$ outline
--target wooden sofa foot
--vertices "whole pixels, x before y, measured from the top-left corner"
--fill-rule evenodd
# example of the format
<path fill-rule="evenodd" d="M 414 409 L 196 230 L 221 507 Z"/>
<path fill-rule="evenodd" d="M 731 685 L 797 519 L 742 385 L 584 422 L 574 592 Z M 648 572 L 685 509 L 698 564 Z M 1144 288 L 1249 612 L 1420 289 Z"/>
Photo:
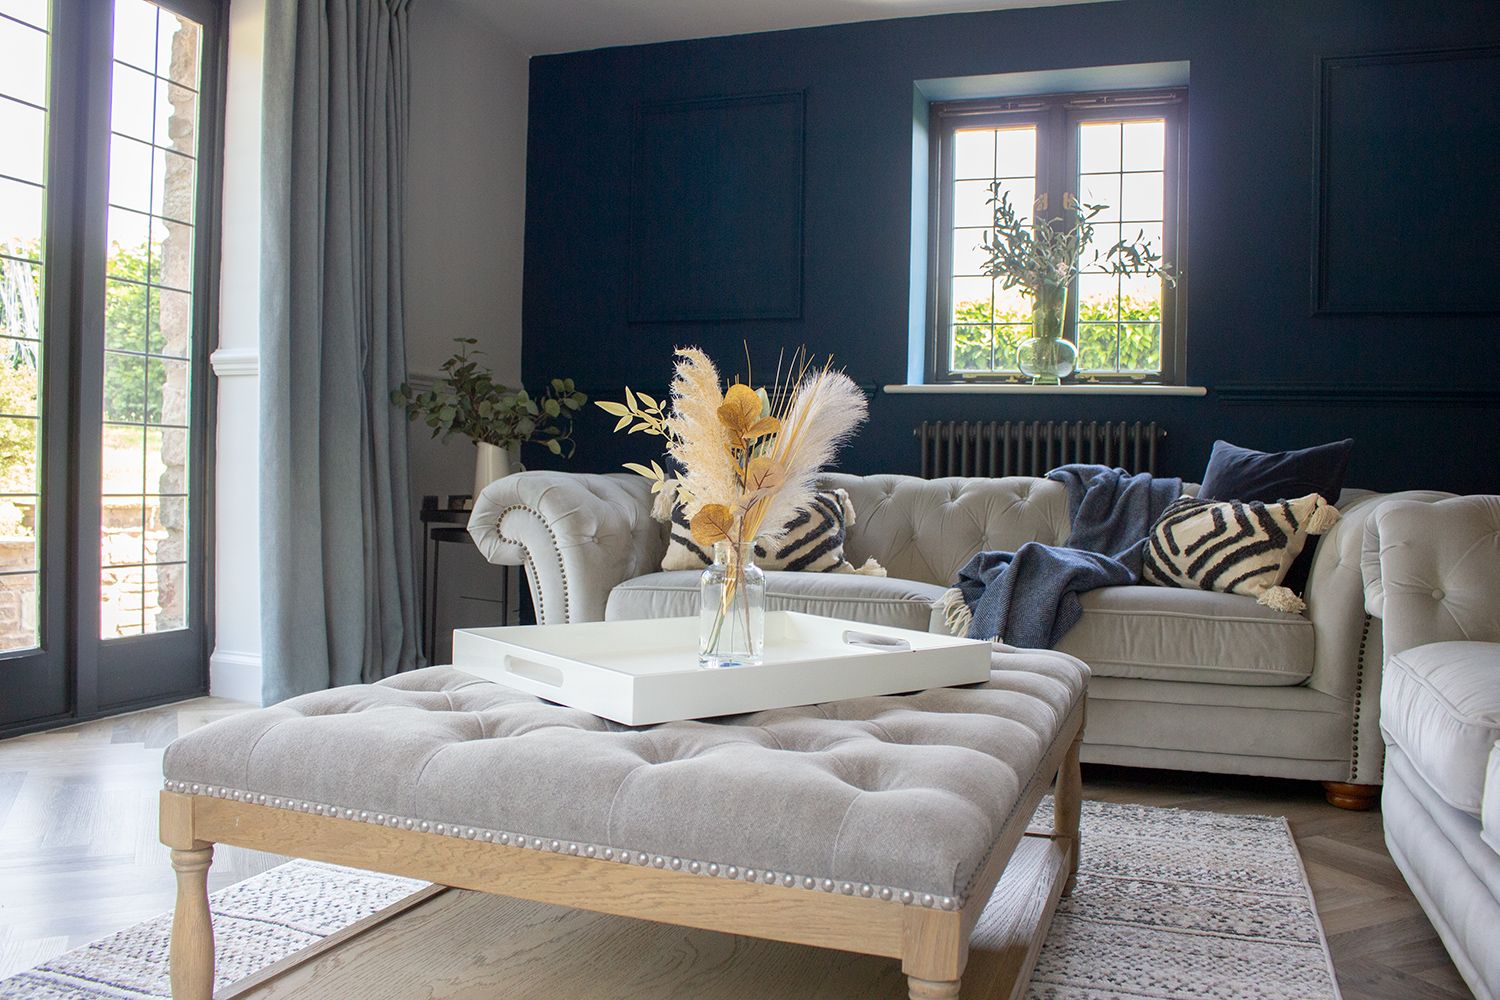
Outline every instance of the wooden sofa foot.
<path fill-rule="evenodd" d="M 909 994 L 910 1000 L 956 1000 L 960 993 L 960 980 L 942 981 L 927 980 L 908 976 Z"/>
<path fill-rule="evenodd" d="M 1330 804 L 1343 809 L 1359 811 L 1372 809 L 1379 803 L 1381 786 L 1377 785 L 1324 781 L 1322 785 L 1326 799 Z"/>

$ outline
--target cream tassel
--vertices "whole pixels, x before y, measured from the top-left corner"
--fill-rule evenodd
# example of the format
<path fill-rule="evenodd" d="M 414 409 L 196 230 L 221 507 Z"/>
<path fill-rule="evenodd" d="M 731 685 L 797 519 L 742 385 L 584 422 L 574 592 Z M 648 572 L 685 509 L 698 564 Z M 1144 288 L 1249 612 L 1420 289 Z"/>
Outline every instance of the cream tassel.
<path fill-rule="evenodd" d="M 1305 602 L 1286 586 L 1275 586 L 1265 590 L 1258 598 L 1258 603 L 1278 611 L 1296 614 L 1304 612 L 1306 608 Z"/>
<path fill-rule="evenodd" d="M 670 521 L 676 501 L 678 481 L 674 479 L 668 479 L 663 481 L 661 488 L 657 493 L 650 515 L 656 520 L 663 522 Z"/>
<path fill-rule="evenodd" d="M 1322 496 L 1317 495 L 1315 509 L 1308 518 L 1306 526 L 1309 535 L 1320 535 L 1325 533 L 1333 527 L 1339 520 L 1341 515 L 1338 509 L 1326 501 Z"/>
<path fill-rule="evenodd" d="M 947 590 L 936 602 L 936 606 L 942 612 L 944 621 L 951 634 L 961 637 L 966 636 L 972 622 L 972 612 L 964 598 L 961 590 L 955 587 Z"/>

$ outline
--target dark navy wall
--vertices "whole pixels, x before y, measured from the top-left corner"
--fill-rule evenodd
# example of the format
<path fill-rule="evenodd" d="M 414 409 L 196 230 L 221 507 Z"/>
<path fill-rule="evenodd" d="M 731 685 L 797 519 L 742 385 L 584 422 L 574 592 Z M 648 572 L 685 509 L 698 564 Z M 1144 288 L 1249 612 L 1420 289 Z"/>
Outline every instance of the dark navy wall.
<path fill-rule="evenodd" d="M 872 394 L 871 421 L 842 462 L 849 471 L 915 471 L 917 453 L 910 429 L 922 419 L 1156 419 L 1170 430 L 1164 458 L 1168 470 L 1196 479 L 1215 436 L 1262 449 L 1299 447 L 1350 435 L 1358 441 L 1348 481 L 1362 487 L 1500 492 L 1500 317 L 1312 315 L 1310 293 L 1320 59 L 1326 56 L 1500 44 L 1498 0 L 1124 0 L 1108 3 L 917 18 L 538 57 L 531 64 L 522 368 L 528 385 L 569 374 L 594 398 L 619 398 L 625 384 L 656 394 L 665 387 L 673 345 L 694 343 L 737 370 L 748 341 L 758 378 L 768 374 L 782 346 L 831 354 L 869 387 L 906 381 L 911 221 L 913 82 L 922 79 L 1147 62 L 1191 62 L 1187 381 L 1210 389 L 1207 398 Z M 629 323 L 631 151 L 633 109 L 643 103 L 786 90 L 805 90 L 803 305 L 801 320 L 682 323 Z M 599 472 L 648 452 L 646 439 L 610 435 L 612 419 L 593 409 L 579 425 L 579 453 L 568 467 Z M 1455 233 L 1455 258 L 1497 280 L 1490 219 L 1473 233 Z M 1421 190 L 1374 193 L 1420 201 Z M 1433 170 L 1467 169 L 1451 159 Z"/>

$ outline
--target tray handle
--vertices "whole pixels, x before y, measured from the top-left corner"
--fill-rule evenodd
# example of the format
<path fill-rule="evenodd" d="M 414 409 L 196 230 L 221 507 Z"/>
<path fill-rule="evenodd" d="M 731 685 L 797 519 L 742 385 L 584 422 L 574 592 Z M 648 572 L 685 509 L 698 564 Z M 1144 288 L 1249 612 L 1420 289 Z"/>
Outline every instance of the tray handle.
<path fill-rule="evenodd" d="M 878 651 L 896 652 L 901 651 L 910 651 L 912 647 L 909 641 L 901 638 L 854 630 L 844 630 L 842 640 L 846 644 Z"/>
<path fill-rule="evenodd" d="M 507 653 L 503 659 L 503 669 L 509 674 L 551 687 L 560 689 L 564 686 L 565 676 L 560 669 L 543 663 L 518 657 Z"/>

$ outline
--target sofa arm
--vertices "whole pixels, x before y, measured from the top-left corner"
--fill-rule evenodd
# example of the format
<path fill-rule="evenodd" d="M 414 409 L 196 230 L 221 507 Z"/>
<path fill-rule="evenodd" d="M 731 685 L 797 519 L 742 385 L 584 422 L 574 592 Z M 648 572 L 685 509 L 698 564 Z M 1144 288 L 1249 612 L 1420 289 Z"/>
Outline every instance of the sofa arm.
<path fill-rule="evenodd" d="M 1366 615 L 1362 561 L 1366 525 L 1372 515 L 1392 499 L 1436 499 L 1449 495 L 1424 491 L 1392 494 L 1358 493 L 1340 505 L 1341 520 L 1318 542 L 1305 593 L 1308 616 L 1314 626 L 1315 656 L 1309 687 L 1349 703 L 1351 712 L 1350 771 L 1347 781 L 1356 784 L 1379 784 L 1382 778 L 1384 747 L 1379 730 L 1379 709 L 1381 664 L 1381 622 Z"/>
<path fill-rule="evenodd" d="M 1379 581 L 1374 602 L 1383 617 L 1385 658 L 1423 644 L 1447 641 L 1500 642 L 1500 496 L 1461 496 L 1430 503 L 1384 503 L 1374 517 L 1373 536 L 1377 550 Z"/>
<path fill-rule="evenodd" d="M 622 581 L 659 569 L 665 546 L 665 526 L 651 519 L 650 481 L 628 474 L 602 475 L 538 471 L 517 473 L 489 484 L 477 499 L 467 528 L 479 550 L 492 564 L 525 566 L 540 624 L 601 621 L 609 592 Z"/>

